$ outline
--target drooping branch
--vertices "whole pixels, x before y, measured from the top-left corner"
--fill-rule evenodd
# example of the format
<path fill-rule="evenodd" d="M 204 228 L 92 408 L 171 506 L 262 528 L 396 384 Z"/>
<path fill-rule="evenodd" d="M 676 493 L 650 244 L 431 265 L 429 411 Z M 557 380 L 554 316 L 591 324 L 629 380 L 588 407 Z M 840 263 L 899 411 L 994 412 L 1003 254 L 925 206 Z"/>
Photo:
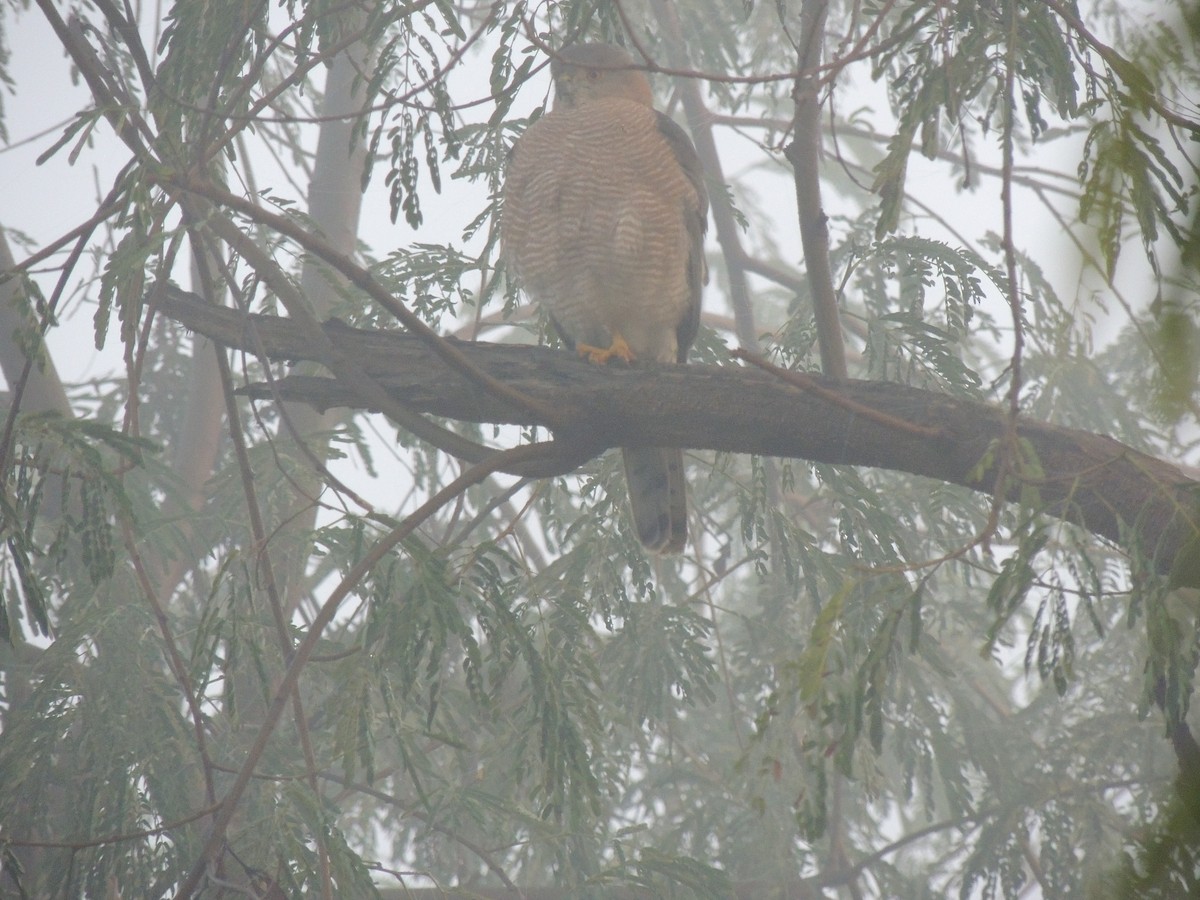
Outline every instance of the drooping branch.
<path fill-rule="evenodd" d="M 825 463 L 877 467 L 910 473 L 991 493 L 995 474 L 983 462 L 1005 429 L 1006 412 L 988 404 L 888 382 L 845 381 L 808 375 L 795 384 L 762 371 L 737 367 L 639 365 L 629 369 L 588 367 L 569 354 L 538 347 L 464 343 L 458 347 L 478 368 L 560 416 L 558 437 L 596 452 L 614 446 L 672 446 L 806 459 Z M 1008 500 L 1033 487 L 1044 511 L 1153 557 L 1159 569 L 1200 585 L 1197 573 L 1185 570 L 1200 551 L 1200 484 L 1178 468 L 1102 435 L 1021 419 L 1017 432 L 1036 458 L 1040 473 L 1017 472 L 1005 485 Z M 518 407 L 481 391 L 475 383 L 442 361 L 421 339 L 397 333 L 360 331 L 333 321 L 323 326 L 330 339 L 404 404 L 427 413 L 471 422 L 540 425 L 527 405 Z M 215 308 L 179 291 L 171 291 L 159 309 L 180 323 L 223 344 L 283 360 L 309 359 L 314 354 L 302 328 L 285 319 Z M 368 407 L 349 386 L 331 378 L 293 376 L 247 389 L 252 395 L 304 401 L 319 407 Z"/>

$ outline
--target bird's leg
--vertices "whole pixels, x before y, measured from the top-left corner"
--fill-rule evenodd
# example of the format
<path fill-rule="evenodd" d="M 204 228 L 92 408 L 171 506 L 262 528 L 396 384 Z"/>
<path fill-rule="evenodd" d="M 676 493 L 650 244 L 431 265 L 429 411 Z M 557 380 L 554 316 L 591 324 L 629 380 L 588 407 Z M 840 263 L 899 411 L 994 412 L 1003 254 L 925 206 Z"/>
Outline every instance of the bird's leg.
<path fill-rule="evenodd" d="M 611 343 L 608 348 L 601 348 L 579 342 L 575 346 L 576 352 L 582 357 L 586 357 L 592 364 L 604 364 L 614 357 L 622 359 L 625 363 L 630 363 L 635 359 L 635 355 L 621 334 L 613 330 Z"/>

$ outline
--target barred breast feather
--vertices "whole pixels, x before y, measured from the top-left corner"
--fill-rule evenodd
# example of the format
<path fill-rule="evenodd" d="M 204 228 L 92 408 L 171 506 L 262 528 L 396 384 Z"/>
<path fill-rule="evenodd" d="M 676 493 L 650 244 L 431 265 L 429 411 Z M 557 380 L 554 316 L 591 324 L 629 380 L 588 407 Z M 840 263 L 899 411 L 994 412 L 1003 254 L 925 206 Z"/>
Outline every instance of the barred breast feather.
<path fill-rule="evenodd" d="M 568 100 L 529 127 L 514 149 L 507 176 L 501 220 L 502 252 L 529 295 L 546 309 L 560 333 L 569 344 L 609 349 L 621 337 L 636 359 L 683 363 L 698 326 L 701 285 L 705 276 L 702 246 L 708 203 L 695 151 L 682 129 L 648 105 L 649 87 L 632 92 L 645 101 L 604 95 L 575 104 L 568 88 Z M 622 450 L 633 520 L 639 540 L 654 553 L 678 553 L 686 543 L 686 481 L 680 448 L 626 448 Z M 581 49 L 578 56 L 603 57 L 622 65 L 630 60 L 619 48 Z"/>

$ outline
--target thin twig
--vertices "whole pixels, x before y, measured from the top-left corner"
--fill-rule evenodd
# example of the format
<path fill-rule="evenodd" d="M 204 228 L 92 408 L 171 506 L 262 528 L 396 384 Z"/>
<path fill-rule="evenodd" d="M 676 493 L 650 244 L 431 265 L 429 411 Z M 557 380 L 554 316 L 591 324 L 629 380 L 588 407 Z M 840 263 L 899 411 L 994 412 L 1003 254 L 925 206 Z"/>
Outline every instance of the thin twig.
<path fill-rule="evenodd" d="M 1057 0 L 1042 0 L 1053 11 L 1091 46 L 1104 61 L 1112 69 L 1124 80 L 1126 72 L 1137 71 L 1141 74 L 1137 66 L 1124 58 L 1118 52 L 1095 36 L 1072 11 Z M 1161 100 L 1149 92 L 1142 95 L 1139 91 L 1139 96 L 1144 98 L 1148 106 L 1169 123 L 1194 134 L 1200 133 L 1200 121 L 1186 117 L 1167 109 Z M 1126 82 L 1131 89 L 1135 89 L 1135 85 L 1130 85 Z M 1152 83 L 1148 77 L 1145 83 Z"/>
<path fill-rule="evenodd" d="M 404 326 L 427 343 L 439 357 L 492 395 L 519 409 L 525 410 L 554 429 L 569 424 L 561 411 L 548 409 L 515 389 L 483 372 L 467 359 L 465 355 L 390 294 L 367 270 L 329 244 L 325 239 L 310 232 L 289 218 L 269 211 L 197 175 L 188 177 L 165 174 L 164 185 L 174 186 L 233 210 L 294 240 L 306 250 L 322 259 L 394 316 Z"/>
<path fill-rule="evenodd" d="M 234 449 L 258 560 L 264 575 L 264 583 L 278 640 L 285 664 L 291 664 L 295 650 L 271 560 L 264 522 L 254 483 L 254 477 L 243 435 L 229 364 L 224 352 L 217 355 L 223 397 L 225 401 L 228 430 Z M 293 714 L 311 791 L 318 797 L 320 791 L 317 779 L 318 769 L 300 691 L 297 684 L 292 693 Z M 328 849 L 320 829 L 315 829 L 313 835 L 317 846 L 325 893 L 331 895 Z"/>
<path fill-rule="evenodd" d="M 120 521 L 122 537 L 136 579 L 149 605 L 157 623 L 164 645 L 167 664 L 182 693 L 191 718 L 196 741 L 196 748 L 202 764 L 207 799 L 210 805 L 204 813 L 214 811 L 216 802 L 216 791 L 213 779 L 213 764 L 207 749 L 205 720 L 185 662 L 177 644 L 165 609 L 147 572 L 139 551 L 132 524 L 126 517 L 122 516 Z"/>
<path fill-rule="evenodd" d="M 570 451 L 555 442 L 523 445 L 494 454 L 491 458 L 473 466 L 448 485 L 440 490 L 390 532 L 382 537 L 343 578 L 320 608 L 304 638 L 299 644 L 268 708 L 264 714 L 262 725 L 232 785 L 218 808 L 212 828 L 203 848 L 176 894 L 176 900 L 187 900 L 195 893 L 210 861 L 215 859 L 225 839 L 225 833 L 256 767 L 298 683 L 300 675 L 317 645 L 345 599 L 383 558 L 410 535 L 428 518 L 460 494 L 492 473 L 515 463 L 553 458 Z"/>
<path fill-rule="evenodd" d="M 415 803 L 406 802 L 400 798 L 372 786 L 352 781 L 334 772 L 325 771 L 320 773 L 321 777 L 346 787 L 351 791 L 361 793 L 402 810 L 408 815 L 424 823 L 427 827 L 444 835 L 477 856 L 508 890 L 519 893 L 519 889 L 499 864 L 491 856 L 488 850 L 448 827 L 440 824 L 430 815 L 420 810 Z"/>
<path fill-rule="evenodd" d="M 167 833 L 175 829 L 191 823 L 213 813 L 219 806 L 215 805 L 197 811 L 179 819 L 173 820 L 162 825 L 131 832 L 120 833 L 82 841 L 49 841 L 16 839 L 6 836 L 3 840 L 4 845 L 37 848 L 80 850 L 93 847 L 119 843 Z"/>
<path fill-rule="evenodd" d="M 729 302 L 733 309 L 737 338 L 742 346 L 754 351 L 759 351 L 758 332 L 749 282 L 743 261 L 747 255 L 742 245 L 734 207 L 726 188 L 726 181 L 713 127 L 712 114 L 705 105 L 698 80 L 686 80 L 679 83 L 679 93 L 684 111 L 706 178 L 716 189 L 709 192 L 716 239 L 721 249 L 725 263 Z M 684 36 L 677 8 L 671 0 L 655 0 L 651 5 L 662 28 L 672 62 L 678 65 L 686 62 Z"/>
<path fill-rule="evenodd" d="M 745 361 L 800 389 L 814 394 L 827 401 L 879 424 L 923 438 L 938 438 L 944 435 L 940 429 L 913 424 L 852 400 L 835 390 L 827 388 L 805 373 L 781 368 L 771 363 L 763 357 L 739 348 L 731 352 L 733 358 Z"/>

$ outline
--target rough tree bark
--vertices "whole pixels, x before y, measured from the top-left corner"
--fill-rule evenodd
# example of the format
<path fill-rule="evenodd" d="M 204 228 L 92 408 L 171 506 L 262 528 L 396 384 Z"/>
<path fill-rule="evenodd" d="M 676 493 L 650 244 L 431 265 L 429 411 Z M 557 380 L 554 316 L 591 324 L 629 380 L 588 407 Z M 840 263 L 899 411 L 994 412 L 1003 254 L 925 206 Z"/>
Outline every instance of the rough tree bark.
<path fill-rule="evenodd" d="M 740 367 L 638 365 L 628 369 L 588 366 L 568 353 L 539 347 L 468 343 L 456 345 L 479 369 L 535 402 L 520 407 L 489 394 L 445 362 L 422 340 L 402 333 L 361 331 L 333 321 L 323 326 L 331 341 L 411 410 L 470 422 L 542 425 L 532 408 L 553 408 L 559 418 L 556 437 L 593 455 L 611 447 L 649 445 L 758 454 L 897 470 L 992 493 L 995 473 L 981 464 L 1006 427 L 1006 412 L 989 404 L 888 382 L 847 381 Z M 1147 556 L 1178 585 L 1200 587 L 1200 484 L 1178 467 L 1135 450 L 1106 436 L 1023 419 L 1017 430 L 1035 456 L 1042 473 L 1008 481 L 1006 500 L 1035 487 L 1041 510 Z M 171 288 L 160 304 L 160 312 L 227 346 L 289 362 L 314 358 L 304 331 L 290 320 L 213 307 L 196 297 Z M 341 406 L 369 408 L 351 388 L 331 377 L 293 376 L 245 389 L 255 397 L 308 402 L 319 409 Z"/>

